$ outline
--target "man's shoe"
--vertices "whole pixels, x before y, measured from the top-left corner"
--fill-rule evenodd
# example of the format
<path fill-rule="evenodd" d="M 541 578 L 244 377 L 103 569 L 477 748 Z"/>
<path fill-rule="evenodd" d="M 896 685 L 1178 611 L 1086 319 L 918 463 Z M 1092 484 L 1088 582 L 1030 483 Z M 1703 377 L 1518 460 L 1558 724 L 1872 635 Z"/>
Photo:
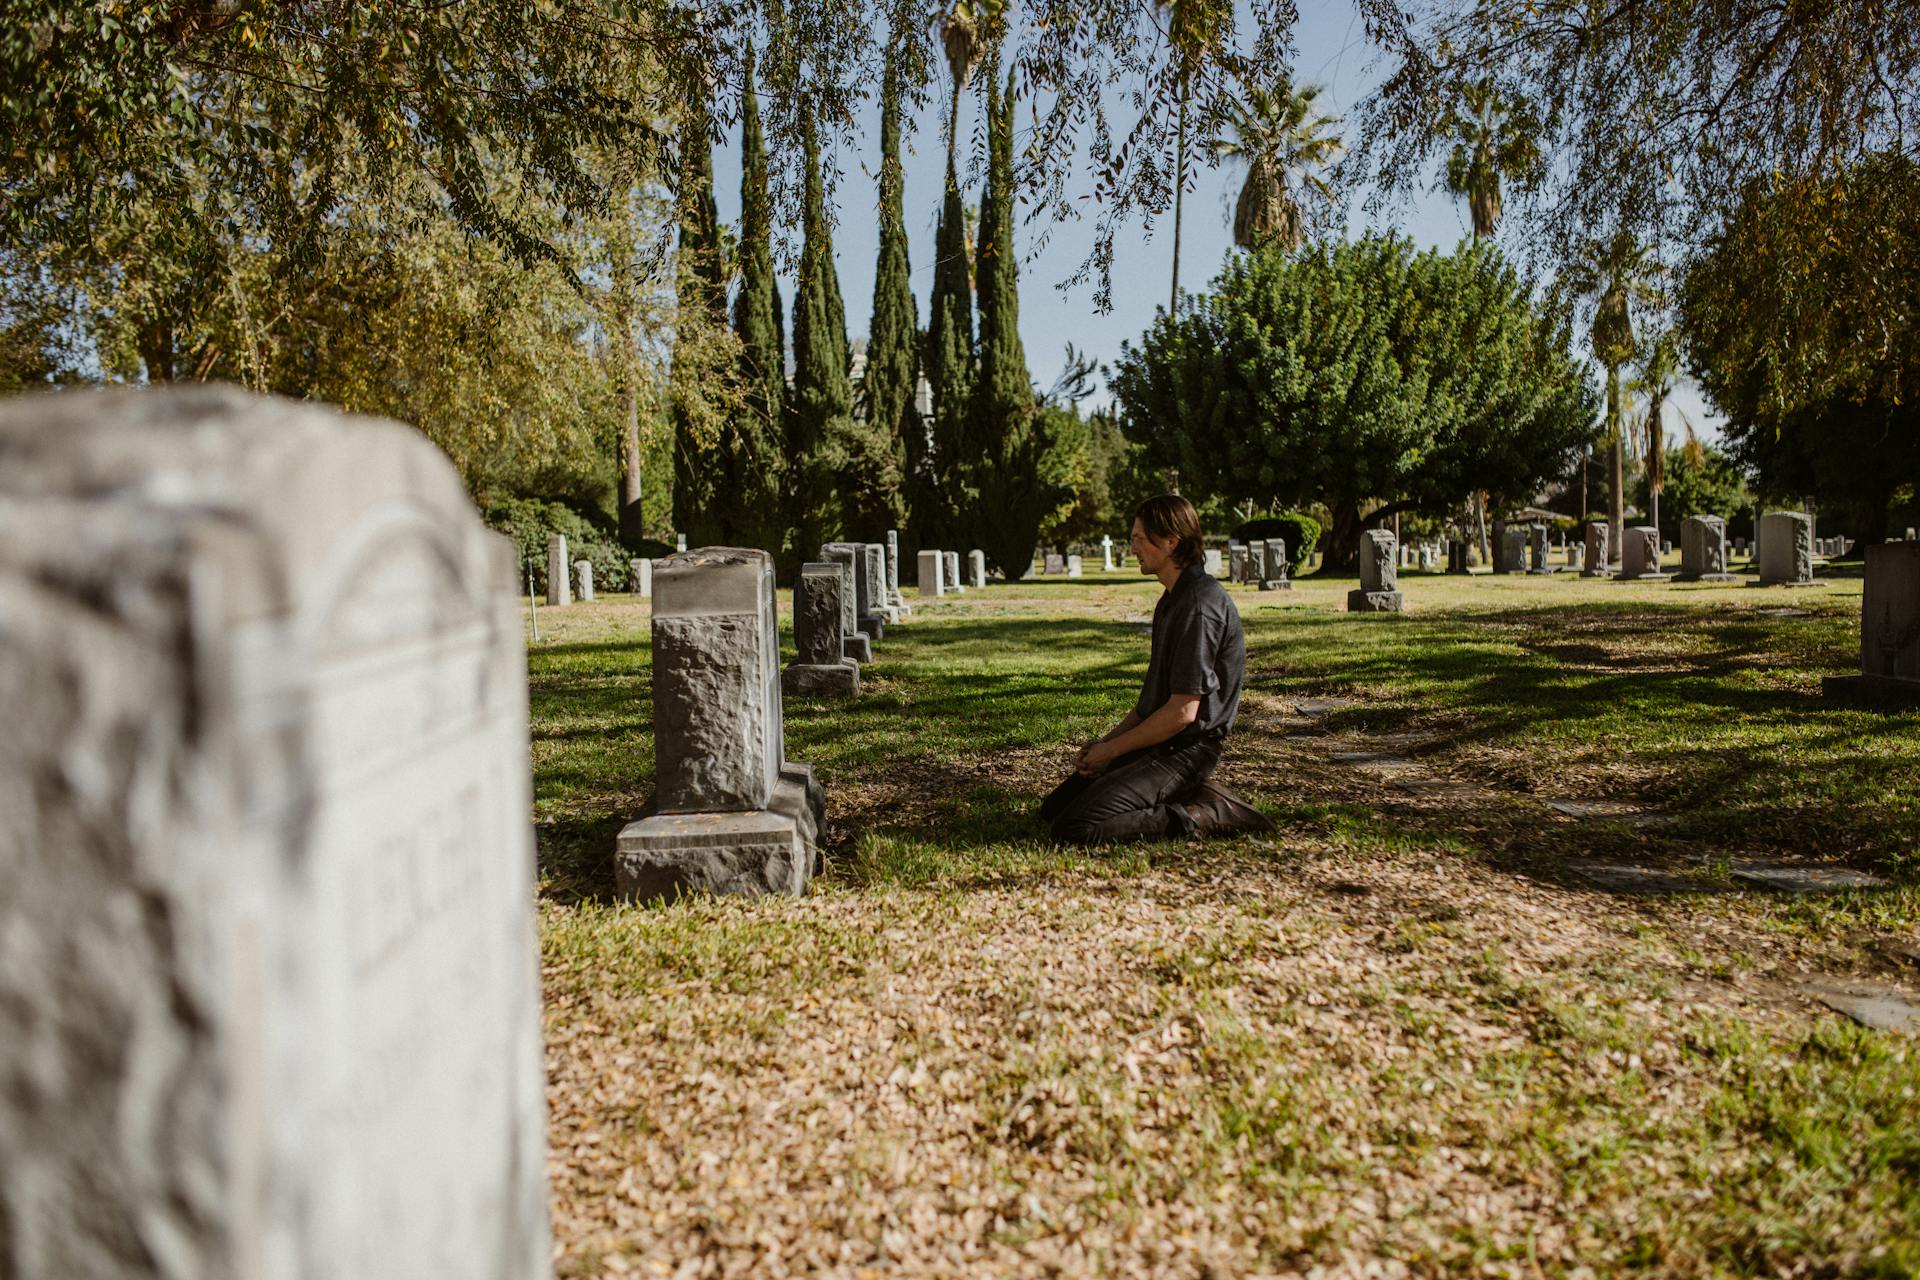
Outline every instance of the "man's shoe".
<path fill-rule="evenodd" d="M 1210 781 L 1204 783 L 1181 803 L 1194 825 L 1194 835 L 1201 837 L 1241 833 L 1265 833 L 1275 830 L 1272 821 L 1223 787 Z"/>

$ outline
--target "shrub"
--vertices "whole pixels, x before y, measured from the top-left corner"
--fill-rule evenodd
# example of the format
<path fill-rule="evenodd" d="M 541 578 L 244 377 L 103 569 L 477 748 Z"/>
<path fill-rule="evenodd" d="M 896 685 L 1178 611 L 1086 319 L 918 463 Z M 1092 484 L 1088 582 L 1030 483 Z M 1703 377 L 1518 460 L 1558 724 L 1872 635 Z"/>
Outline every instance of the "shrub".
<path fill-rule="evenodd" d="M 1233 531 L 1232 540 L 1245 543 L 1258 539 L 1280 538 L 1285 541 L 1289 561 L 1296 566 L 1305 564 L 1318 543 L 1322 529 L 1320 522 L 1311 515 L 1298 511 L 1288 511 L 1247 521 Z"/>
<path fill-rule="evenodd" d="M 612 530 L 601 526 L 562 503 L 535 498 L 511 497 L 496 500 L 483 512 L 487 524 L 513 541 L 522 566 L 520 573 L 524 580 L 526 562 L 531 562 L 534 591 L 546 592 L 547 545 L 550 534 L 559 533 L 567 539 L 569 561 L 585 559 L 592 563 L 595 591 L 621 591 L 629 586 L 629 560 L 636 555 L 652 558 L 671 553 L 672 549 L 654 541 L 637 553 L 629 553 L 620 543 Z"/>

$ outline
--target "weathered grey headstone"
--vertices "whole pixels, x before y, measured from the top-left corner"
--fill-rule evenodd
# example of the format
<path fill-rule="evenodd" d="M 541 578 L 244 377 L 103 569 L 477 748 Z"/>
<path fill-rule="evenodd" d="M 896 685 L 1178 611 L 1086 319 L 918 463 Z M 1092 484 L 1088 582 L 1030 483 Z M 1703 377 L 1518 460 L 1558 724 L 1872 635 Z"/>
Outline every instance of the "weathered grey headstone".
<path fill-rule="evenodd" d="M 1247 545 L 1238 543 L 1229 543 L 1229 580 L 1235 583 L 1246 583 L 1249 579 L 1248 572 L 1249 558 Z"/>
<path fill-rule="evenodd" d="M 1801 512 L 1771 512 L 1763 515 L 1760 522 L 1758 571 L 1761 583 L 1772 585 L 1798 585 L 1812 582 L 1812 525 L 1810 517 Z"/>
<path fill-rule="evenodd" d="M 1503 524 L 1500 542 L 1501 565 L 1498 571 L 1505 574 L 1517 574 L 1527 572 L 1528 530 L 1526 526 Z"/>
<path fill-rule="evenodd" d="M 886 575 L 886 553 L 884 544 L 878 543 L 863 544 L 864 558 L 862 563 L 865 576 L 866 596 L 872 611 L 883 624 L 897 622 L 898 614 L 891 604 Z"/>
<path fill-rule="evenodd" d="M 1682 524 L 1682 567 L 1679 579 L 1689 581 L 1726 582 L 1737 579 L 1727 572 L 1725 521 L 1719 517 L 1710 515 L 1695 515 L 1687 518 Z"/>
<path fill-rule="evenodd" d="M 1582 577 L 1608 577 L 1610 572 L 1609 527 L 1606 523 L 1596 521 L 1588 524 L 1585 531 L 1584 563 Z"/>
<path fill-rule="evenodd" d="M 1625 529 L 1623 536 L 1621 580 L 1664 580 L 1668 577 L 1660 567 L 1658 530 L 1650 526 L 1636 526 Z"/>
<path fill-rule="evenodd" d="M 1528 527 L 1530 557 L 1529 570 L 1532 574 L 1541 575 L 1550 574 L 1554 571 L 1549 561 L 1547 526 L 1541 523 L 1535 523 Z"/>
<path fill-rule="evenodd" d="M 1447 573 L 1452 574 L 1465 574 L 1469 573 L 1468 544 L 1464 539 L 1455 538 L 1448 541 L 1448 560 Z"/>
<path fill-rule="evenodd" d="M 1403 595 L 1397 589 L 1397 566 L 1395 562 L 1395 542 L 1391 532 L 1379 529 L 1365 531 L 1360 538 L 1359 552 L 1360 588 L 1347 594 L 1348 611 L 1363 612 L 1401 612 L 1404 607 Z"/>
<path fill-rule="evenodd" d="M 921 598 L 932 598 L 942 596 L 945 590 L 944 571 L 944 557 L 940 551 L 922 550 L 917 555 L 917 587 Z"/>
<path fill-rule="evenodd" d="M 1066 572 L 1066 561 L 1064 556 L 1056 553 L 1049 553 L 1044 557 L 1042 573 L 1052 576 L 1063 576 Z"/>
<path fill-rule="evenodd" d="M 1900 1033 L 1920 1034 L 1920 998 L 1891 985 L 1860 979 L 1849 978 L 1808 984 L 1803 989 L 1828 1007 L 1871 1029 Z"/>
<path fill-rule="evenodd" d="M 951 591 L 964 592 L 966 588 L 961 578 L 958 551 L 944 551 L 942 568 L 943 580 Z"/>
<path fill-rule="evenodd" d="M 572 604 L 571 573 L 565 536 L 555 533 L 549 535 L 547 558 L 547 603 L 551 606 L 565 606 Z"/>
<path fill-rule="evenodd" d="M 782 671 L 782 691 L 789 696 L 854 697 L 860 690 L 859 662 L 845 655 L 842 631 L 844 576 L 842 566 L 835 561 L 804 564 L 794 586 L 794 627 L 797 655 Z"/>
<path fill-rule="evenodd" d="M 969 551 L 968 561 L 969 583 L 973 588 L 982 589 L 987 585 L 987 570 L 984 552 L 978 549 Z"/>
<path fill-rule="evenodd" d="M 575 581 L 575 597 L 582 602 L 591 602 L 594 598 L 593 568 L 591 560 L 582 559 L 574 561 L 573 565 Z"/>
<path fill-rule="evenodd" d="M 1733 539 L 1735 553 L 1744 556 L 1747 552 L 1747 540 L 1743 537 Z"/>
<path fill-rule="evenodd" d="M 886 537 L 888 599 L 890 604 L 897 612 L 897 617 L 904 618 L 912 612 L 901 591 L 900 578 L 900 559 L 898 530 L 888 530 Z"/>
<path fill-rule="evenodd" d="M 515 552 L 481 523 L 454 468 L 417 430 L 219 387 L 32 395 L 0 407 L 0 786 L 0 1275 L 27 1278 L 549 1277 L 544 1082 L 534 911 L 526 681 Z"/>
<path fill-rule="evenodd" d="M 1072 578 L 1079 578 L 1083 576 L 1083 565 L 1081 556 L 1074 554 L 1067 557 L 1067 577 Z M 1214 553 L 1216 562 L 1218 553 Z"/>
<path fill-rule="evenodd" d="M 1828 677 L 1823 681 L 1825 695 L 1838 699 L 1896 706 L 1920 705 L 1920 542 L 1898 542 L 1866 547 L 1861 620 L 1861 672 L 1858 676 Z"/>
<path fill-rule="evenodd" d="M 645 558 L 634 558 L 629 561 L 630 575 L 630 587 L 632 594 L 640 598 L 650 598 L 652 593 L 652 560 Z"/>
<path fill-rule="evenodd" d="M 812 875 L 823 798 L 808 766 L 786 762 L 773 559 L 758 549 L 707 547 L 663 559 L 656 566 L 652 637 L 652 673 L 656 790 L 648 812 L 618 833 L 615 871 L 622 895 L 652 899 L 698 890 L 729 894 L 802 894 Z M 841 565 L 841 591 L 847 590 L 846 565 Z"/>
<path fill-rule="evenodd" d="M 1269 538 L 1262 541 L 1263 552 L 1262 563 L 1263 575 L 1259 585 L 1261 591 L 1292 590 L 1293 585 L 1287 574 L 1287 551 L 1285 540 L 1281 538 Z"/>
<path fill-rule="evenodd" d="M 870 653 L 862 653 L 860 644 L 852 640 L 853 635 L 864 637 L 869 643 L 884 638 L 884 622 L 882 616 L 874 611 L 873 585 L 869 580 L 865 543 L 841 541 L 826 543 L 820 548 L 819 561 L 843 563 L 849 567 L 853 590 L 852 604 L 853 622 L 849 637 L 849 651 L 861 661 L 870 661 Z"/>

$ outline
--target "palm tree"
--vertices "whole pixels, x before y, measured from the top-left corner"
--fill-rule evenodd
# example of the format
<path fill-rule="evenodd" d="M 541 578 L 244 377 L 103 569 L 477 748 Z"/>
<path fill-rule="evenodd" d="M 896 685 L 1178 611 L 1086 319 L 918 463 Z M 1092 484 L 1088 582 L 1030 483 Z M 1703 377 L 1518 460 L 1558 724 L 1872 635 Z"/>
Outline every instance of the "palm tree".
<path fill-rule="evenodd" d="M 949 176 L 954 173 L 958 106 L 961 95 L 984 49 L 992 42 L 995 25 L 1001 20 L 1004 10 L 1004 0 L 956 0 L 942 21 L 942 43 L 953 80 L 947 135 L 948 163 Z"/>
<path fill-rule="evenodd" d="M 1289 76 L 1284 73 L 1272 88 L 1254 88 L 1245 103 L 1238 104 L 1230 125 L 1232 136 L 1216 139 L 1212 146 L 1218 158 L 1245 160 L 1248 169 L 1235 205 L 1234 243 L 1250 250 L 1274 240 L 1291 250 L 1306 238 L 1307 220 L 1298 194 L 1309 194 L 1329 203 L 1335 198 L 1332 187 L 1319 172 L 1343 154 L 1344 144 L 1330 128 L 1341 123 L 1340 118 L 1320 115 L 1313 108 L 1322 86 L 1308 85 L 1295 89 Z"/>
<path fill-rule="evenodd" d="M 1178 285 L 1186 171 L 1187 117 L 1191 81 L 1195 72 L 1221 43 L 1232 8 L 1218 0 L 1155 0 L 1158 6 L 1168 11 L 1167 35 L 1176 61 L 1178 101 L 1174 203 L 1173 254 L 1169 314 L 1177 310 L 1179 290 Z"/>
<path fill-rule="evenodd" d="M 1665 480 L 1664 414 L 1668 398 L 1681 379 L 1682 371 L 1679 357 L 1677 335 L 1669 329 L 1648 344 L 1637 375 L 1628 386 L 1629 393 L 1643 397 L 1647 405 L 1645 423 L 1646 461 L 1651 525 L 1659 526 L 1659 503 Z M 1692 423 L 1684 413 L 1680 413 L 1689 462 L 1701 455 L 1701 446 Z"/>
<path fill-rule="evenodd" d="M 1492 237 L 1502 214 L 1503 182 L 1510 180 L 1525 186 L 1537 180 L 1541 165 L 1536 126 L 1530 117 L 1512 109 L 1488 80 L 1484 79 L 1464 87 L 1461 104 L 1451 112 L 1444 131 L 1456 140 L 1448 157 L 1443 183 L 1447 191 L 1467 198 L 1475 241 Z"/>
<path fill-rule="evenodd" d="M 1569 271 L 1564 285 L 1575 297 L 1595 300 L 1591 329 L 1592 353 L 1607 372 L 1607 437 L 1611 452 L 1609 527 L 1609 555 L 1618 554 L 1624 538 L 1624 483 L 1625 477 L 1620 368 L 1634 357 L 1638 349 L 1632 322 L 1632 307 L 1656 304 L 1660 296 L 1656 283 L 1661 269 L 1648 246 L 1642 244 L 1624 227 L 1605 239 L 1590 242 Z"/>

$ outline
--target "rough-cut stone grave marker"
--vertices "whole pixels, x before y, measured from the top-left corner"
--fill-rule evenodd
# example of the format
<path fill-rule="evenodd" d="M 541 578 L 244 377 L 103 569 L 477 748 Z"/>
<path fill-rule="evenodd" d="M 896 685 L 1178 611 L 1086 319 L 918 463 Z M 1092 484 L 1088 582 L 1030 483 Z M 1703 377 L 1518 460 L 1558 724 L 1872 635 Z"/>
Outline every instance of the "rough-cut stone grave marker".
<path fill-rule="evenodd" d="M 784 760 L 784 730 L 773 561 L 758 549 L 705 547 L 660 560 L 656 567 L 652 636 L 653 721 L 656 758 L 656 790 L 647 814 L 624 827 L 617 837 L 615 861 L 619 890 L 625 896 L 653 899 L 694 891 L 749 895 L 805 893 L 813 873 L 823 796 L 809 766 Z M 828 561 L 839 568 L 842 593 L 849 590 L 847 564 Z"/>
<path fill-rule="evenodd" d="M 1287 575 L 1287 548 L 1283 538 L 1270 538 L 1263 540 L 1263 576 L 1259 586 L 1261 591 L 1292 590 L 1293 586 Z"/>
<path fill-rule="evenodd" d="M 1826 697 L 1894 706 L 1920 705 L 1920 542 L 1899 542 L 1867 546 L 1861 620 L 1861 675 L 1824 678 L 1823 686 Z"/>
<path fill-rule="evenodd" d="M 580 602 L 591 602 L 594 598 L 593 568 L 591 560 L 581 559 L 573 562 L 575 582 L 575 595 Z"/>
<path fill-rule="evenodd" d="M 1401 612 L 1404 607 L 1403 594 L 1397 590 L 1397 570 L 1393 535 L 1387 530 L 1376 529 L 1363 532 L 1360 541 L 1360 589 L 1348 592 L 1347 601 L 1349 612 Z"/>
<path fill-rule="evenodd" d="M 1623 535 L 1621 580 L 1664 581 L 1670 576 L 1661 571 L 1658 530 L 1651 526 L 1627 527 Z"/>
<path fill-rule="evenodd" d="M 973 588 L 982 589 L 987 585 L 987 570 L 984 552 L 977 548 L 969 552 L 968 561 L 969 583 Z"/>
<path fill-rule="evenodd" d="M 782 670 L 782 689 L 787 696 L 854 697 L 860 688 L 859 662 L 845 655 L 842 631 L 844 574 L 838 562 L 817 562 L 803 565 L 794 587 L 794 628 L 797 657 Z"/>
<path fill-rule="evenodd" d="M 944 567 L 944 557 L 941 552 L 933 550 L 922 550 L 917 555 L 917 586 L 921 598 L 934 598 L 942 596 L 945 590 Z"/>
<path fill-rule="evenodd" d="M 549 535 L 547 558 L 547 603 L 551 606 L 565 606 L 572 604 L 571 575 L 565 536 L 555 533 Z"/>
<path fill-rule="evenodd" d="M 864 575 L 865 596 L 871 611 L 882 625 L 897 622 L 898 616 L 890 604 L 886 580 L 885 546 L 880 543 L 863 544 L 862 571 Z"/>
<path fill-rule="evenodd" d="M 1812 519 L 1802 512 L 1771 512 L 1763 515 L 1760 522 L 1758 564 L 1759 579 L 1762 584 L 1792 586 L 1809 585 L 1813 582 Z"/>
<path fill-rule="evenodd" d="M 630 573 L 630 589 L 635 596 L 641 598 L 650 598 L 652 593 L 652 560 L 645 558 L 634 558 L 629 561 Z"/>
<path fill-rule="evenodd" d="M 0 1272 L 25 1277 L 230 1277 L 240 1280 L 475 1276 L 519 1280 L 550 1276 L 525 665 L 514 550 L 482 525 L 453 466 L 416 430 L 225 388 L 27 396 L 0 408 L 0 698 L 10 729 L 0 740 L 0 1112 Z"/>
<path fill-rule="evenodd" d="M 1682 524 L 1682 567 L 1679 578 L 1685 581 L 1728 582 L 1738 580 L 1727 572 L 1725 522 L 1721 517 L 1710 515 L 1695 515 L 1687 518 Z"/>
<path fill-rule="evenodd" d="M 1585 533 L 1583 577 L 1608 577 L 1610 573 L 1610 528 L 1606 523 L 1596 521 L 1588 524 Z"/>
<path fill-rule="evenodd" d="M 840 541 L 823 544 L 819 552 L 818 561 L 845 563 L 849 568 L 853 595 L 851 601 L 853 616 L 852 635 L 859 635 L 869 642 L 869 652 L 861 652 L 858 643 L 850 643 L 849 650 L 861 661 L 870 661 L 870 643 L 884 638 L 884 621 L 875 611 L 867 575 L 865 543 Z"/>
<path fill-rule="evenodd" d="M 950 591 L 963 592 L 967 589 L 961 579 L 958 551 L 942 551 L 943 562 L 942 566 L 943 580 Z"/>

